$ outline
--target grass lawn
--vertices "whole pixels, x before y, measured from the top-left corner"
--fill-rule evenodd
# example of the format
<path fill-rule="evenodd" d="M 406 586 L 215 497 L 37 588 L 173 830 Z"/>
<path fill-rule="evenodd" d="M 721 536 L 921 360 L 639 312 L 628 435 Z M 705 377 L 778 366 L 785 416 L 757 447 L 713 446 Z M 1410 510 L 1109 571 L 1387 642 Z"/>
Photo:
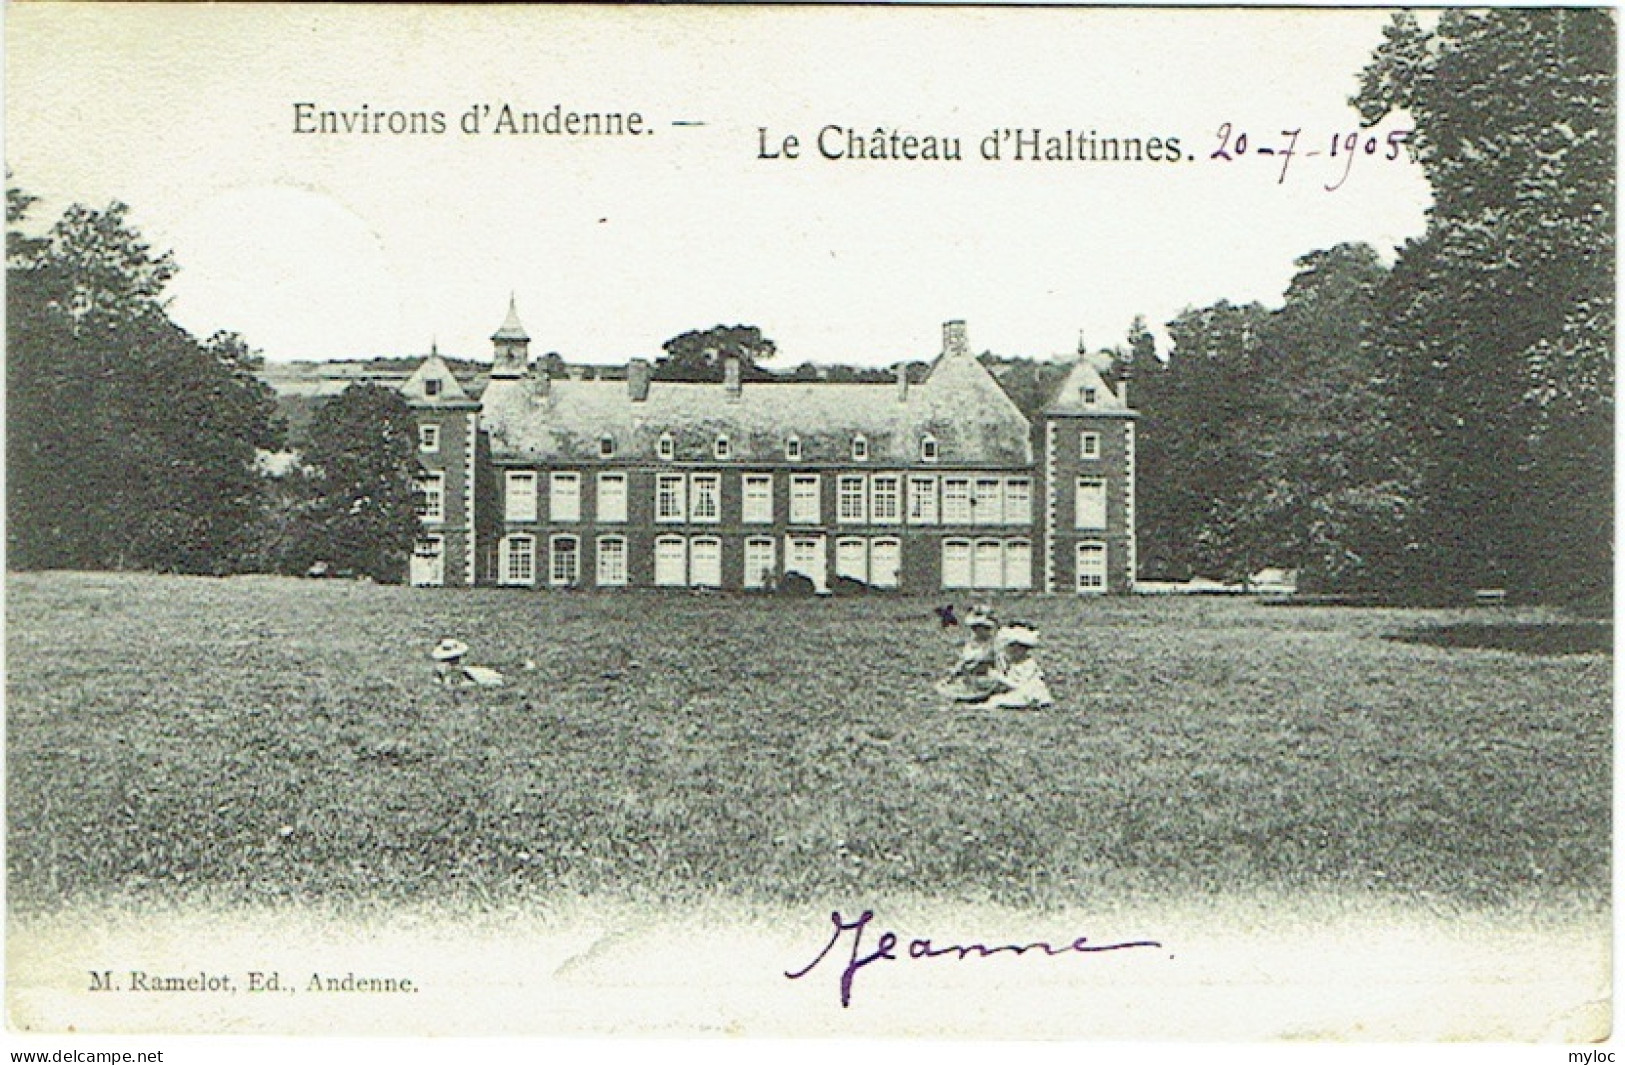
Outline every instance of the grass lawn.
<path fill-rule="evenodd" d="M 1276 608 L 1229 599 L 1009 600 L 994 604 L 1043 628 L 1039 655 L 1061 707 L 1046 714 L 944 710 L 930 690 L 963 635 L 939 629 L 929 599 L 889 598 L 813 602 L 653 593 L 606 595 L 386 588 L 348 582 L 31 573 L 8 578 L 9 889 L 13 907 L 45 910 L 77 901 L 389 904 L 413 899 L 483 906 L 578 894 L 672 901 L 715 895 L 793 903 L 912 894 L 1046 908 L 1090 900 L 1254 891 L 1371 893 L 1467 906 L 1563 899 L 1606 905 L 1610 854 L 1611 657 L 1604 649 L 1539 655 L 1459 638 L 1482 620 L 1525 630 L 1576 624 L 1555 612 Z M 508 689 L 454 692 L 432 686 L 427 650 L 446 633 L 473 644 L 472 661 L 507 670 Z M 1439 647 L 1419 638 L 1435 628 L 1454 634 Z"/>

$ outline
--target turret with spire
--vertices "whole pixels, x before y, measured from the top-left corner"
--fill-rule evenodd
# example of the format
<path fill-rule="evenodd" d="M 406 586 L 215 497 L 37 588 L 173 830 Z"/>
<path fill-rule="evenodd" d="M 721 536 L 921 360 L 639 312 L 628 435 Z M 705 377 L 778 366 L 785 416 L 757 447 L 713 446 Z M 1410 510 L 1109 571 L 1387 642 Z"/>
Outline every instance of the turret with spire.
<path fill-rule="evenodd" d="M 510 303 L 506 318 L 492 337 L 494 352 L 493 378 L 519 378 L 525 375 L 529 363 L 528 344 L 530 339 L 518 317 L 515 296 L 510 293 Z"/>

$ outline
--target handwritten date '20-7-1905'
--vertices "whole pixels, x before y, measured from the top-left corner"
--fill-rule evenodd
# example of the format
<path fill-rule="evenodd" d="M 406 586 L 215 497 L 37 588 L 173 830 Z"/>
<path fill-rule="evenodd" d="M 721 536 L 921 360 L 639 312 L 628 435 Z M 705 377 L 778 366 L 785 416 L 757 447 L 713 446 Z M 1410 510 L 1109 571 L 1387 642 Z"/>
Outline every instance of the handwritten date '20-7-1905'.
<path fill-rule="evenodd" d="M 1236 130 L 1231 122 L 1225 122 L 1216 130 L 1219 145 L 1208 157 L 1213 160 L 1231 162 L 1244 159 L 1249 153 L 1257 157 L 1268 157 L 1281 161 L 1277 184 L 1284 184 L 1293 158 L 1299 156 L 1307 158 L 1322 156 L 1338 161 L 1341 171 L 1336 182 L 1322 186 L 1329 192 L 1338 190 L 1348 179 L 1357 155 L 1374 156 L 1389 162 L 1399 159 L 1403 147 L 1414 131 L 1409 129 L 1394 129 L 1383 135 L 1367 130 L 1330 134 L 1328 151 L 1315 147 L 1298 148 L 1303 128 L 1280 131 L 1281 141 L 1271 144 L 1250 143 L 1248 133 Z"/>

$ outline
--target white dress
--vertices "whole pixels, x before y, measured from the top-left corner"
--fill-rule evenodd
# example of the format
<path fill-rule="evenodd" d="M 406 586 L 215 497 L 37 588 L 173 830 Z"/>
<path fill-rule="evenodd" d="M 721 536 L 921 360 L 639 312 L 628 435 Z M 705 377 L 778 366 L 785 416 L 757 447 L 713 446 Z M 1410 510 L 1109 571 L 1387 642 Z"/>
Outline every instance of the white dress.
<path fill-rule="evenodd" d="M 1030 708 L 1044 708 L 1053 705 L 1053 699 L 1043 677 L 1042 671 L 1035 658 L 1029 657 L 1018 663 L 1009 664 L 1003 672 L 997 675 L 1008 685 L 1008 689 L 990 696 L 983 705 L 995 708 L 1021 709 Z"/>

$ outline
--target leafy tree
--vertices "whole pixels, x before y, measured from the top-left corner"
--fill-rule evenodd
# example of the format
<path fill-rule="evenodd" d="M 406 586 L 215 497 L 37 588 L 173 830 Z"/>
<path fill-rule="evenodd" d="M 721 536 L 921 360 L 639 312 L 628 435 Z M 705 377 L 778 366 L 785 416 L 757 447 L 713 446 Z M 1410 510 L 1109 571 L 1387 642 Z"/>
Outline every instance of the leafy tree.
<path fill-rule="evenodd" d="M 777 350 L 773 341 L 764 337 L 759 327 L 742 325 L 728 326 L 718 325 L 706 330 L 688 332 L 668 340 L 661 346 L 667 354 L 658 360 L 654 369 L 654 377 L 659 380 L 680 381 L 723 381 L 725 360 L 730 356 L 739 358 L 743 380 L 770 379 L 771 373 L 760 368 L 759 363 L 773 359 Z"/>
<path fill-rule="evenodd" d="M 175 270 L 171 255 L 156 255 L 127 222 L 127 207 L 115 203 L 104 211 L 72 206 L 43 238 L 27 237 L 18 232 L 32 198 L 8 189 L 7 339 L 8 437 L 8 559 L 13 567 L 139 568 L 217 573 L 240 567 L 259 498 L 255 449 L 276 447 L 280 435 L 270 391 L 250 375 L 254 357 L 240 339 L 223 335 L 203 344 L 168 319 L 161 292 Z"/>
<path fill-rule="evenodd" d="M 1608 10 L 1446 10 L 1430 33 L 1407 15 L 1396 16 L 1365 72 L 1355 102 L 1368 122 L 1402 108 L 1416 120 L 1413 149 L 1435 193 L 1426 235 L 1407 245 L 1380 296 L 1375 343 L 1397 426 L 1414 452 L 1423 493 L 1417 523 L 1423 554 L 1421 573 L 1447 588 L 1494 583 L 1549 596 L 1607 591 L 1612 567 L 1615 127 L 1615 23 Z"/>
<path fill-rule="evenodd" d="M 322 560 L 338 570 L 349 570 L 389 584 L 403 581 L 419 529 L 420 471 L 417 460 L 417 425 L 410 407 L 396 390 L 369 383 L 356 383 L 318 409 L 310 429 L 310 445 L 304 457 L 311 493 L 297 537 L 300 569 Z"/>

